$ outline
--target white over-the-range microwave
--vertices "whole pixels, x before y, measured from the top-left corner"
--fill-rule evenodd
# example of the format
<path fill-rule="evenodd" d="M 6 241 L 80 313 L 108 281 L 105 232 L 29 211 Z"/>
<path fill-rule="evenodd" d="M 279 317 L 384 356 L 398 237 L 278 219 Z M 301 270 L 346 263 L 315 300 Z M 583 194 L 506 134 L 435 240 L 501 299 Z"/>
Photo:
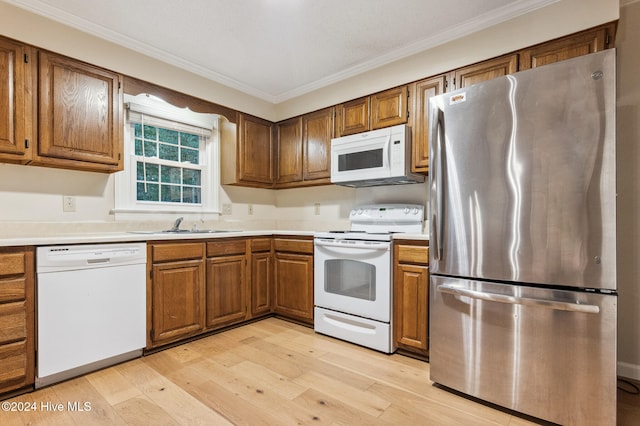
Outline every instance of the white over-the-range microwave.
<path fill-rule="evenodd" d="M 424 182 L 424 175 L 411 173 L 411 160 L 412 156 L 411 141 L 411 129 L 406 125 L 398 125 L 392 127 L 331 139 L 331 182 L 339 185 L 357 187 L 417 183 Z"/>

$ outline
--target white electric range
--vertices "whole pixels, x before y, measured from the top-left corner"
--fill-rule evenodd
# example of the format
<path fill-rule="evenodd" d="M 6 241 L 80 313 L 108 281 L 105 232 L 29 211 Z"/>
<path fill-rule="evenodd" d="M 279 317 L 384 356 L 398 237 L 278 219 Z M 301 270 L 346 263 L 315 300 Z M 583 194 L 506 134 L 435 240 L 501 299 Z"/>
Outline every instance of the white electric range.
<path fill-rule="evenodd" d="M 315 331 L 387 353 L 392 353 L 396 349 L 393 337 L 392 311 L 393 301 L 393 269 L 392 242 L 394 233 L 422 233 L 424 218 L 424 206 L 411 204 L 380 204 L 360 206 L 350 212 L 351 229 L 347 231 L 318 232 L 314 236 L 315 253 L 314 258 L 314 327 Z"/>

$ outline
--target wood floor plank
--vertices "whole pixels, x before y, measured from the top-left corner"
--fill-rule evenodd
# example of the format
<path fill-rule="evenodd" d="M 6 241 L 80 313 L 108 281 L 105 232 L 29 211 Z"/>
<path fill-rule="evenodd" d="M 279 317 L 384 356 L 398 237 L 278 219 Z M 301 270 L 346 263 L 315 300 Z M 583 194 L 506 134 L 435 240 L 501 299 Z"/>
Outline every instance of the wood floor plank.
<path fill-rule="evenodd" d="M 134 386 L 127 380 L 123 377 L 119 370 L 114 368 L 108 368 L 86 375 L 86 379 L 112 406 L 129 399 L 142 396 L 142 392 Z"/>
<path fill-rule="evenodd" d="M 314 389 L 309 389 L 293 401 L 299 405 L 305 407 L 314 413 L 313 419 L 323 424 L 352 425 L 388 425 L 392 424 L 385 421 L 377 417 L 372 416 L 338 399 Z"/>
<path fill-rule="evenodd" d="M 244 377 L 246 381 L 251 381 L 259 389 L 269 389 L 275 392 L 282 397 L 291 400 L 303 393 L 307 388 L 281 375 L 274 371 L 264 367 L 262 365 L 249 361 L 244 361 L 231 367 L 230 366 L 229 371 L 240 377 Z"/>
<path fill-rule="evenodd" d="M 207 407 L 169 379 L 166 375 L 161 374 L 141 360 L 137 360 L 126 366 L 121 366 L 120 372 L 150 400 L 165 410 L 180 424 L 191 424 L 196 423 L 204 418 L 216 417 L 216 413 L 212 413 Z"/>
<path fill-rule="evenodd" d="M 381 383 L 376 383 L 370 388 L 369 392 L 391 401 L 391 407 L 382 414 L 381 418 L 396 423 L 400 421 L 402 425 L 409 419 L 423 418 L 439 425 L 459 425 L 463 424 L 484 425 L 507 425 L 511 417 L 510 415 L 490 408 L 479 407 L 474 403 L 444 391 L 441 399 L 448 400 L 462 399 L 463 401 L 456 404 L 449 404 L 421 395 Z"/>
<path fill-rule="evenodd" d="M 314 389 L 342 401 L 346 405 L 375 417 L 379 417 L 391 404 L 388 400 L 370 392 L 352 387 L 338 380 L 313 371 L 310 371 L 292 380 L 295 382 L 310 389 Z"/>
<path fill-rule="evenodd" d="M 68 413 L 75 423 L 79 425 L 125 425 L 126 423 L 119 415 L 113 406 L 112 402 L 94 387 L 88 378 L 88 375 L 61 383 L 53 388 L 59 402 L 65 405 Z M 126 384 L 125 388 L 130 388 L 129 384 Z"/>
<path fill-rule="evenodd" d="M 172 426 L 180 424 L 163 408 L 159 406 L 145 396 L 128 399 L 119 403 L 114 406 L 120 417 L 124 419 L 127 424 L 132 425 L 161 425 Z"/>

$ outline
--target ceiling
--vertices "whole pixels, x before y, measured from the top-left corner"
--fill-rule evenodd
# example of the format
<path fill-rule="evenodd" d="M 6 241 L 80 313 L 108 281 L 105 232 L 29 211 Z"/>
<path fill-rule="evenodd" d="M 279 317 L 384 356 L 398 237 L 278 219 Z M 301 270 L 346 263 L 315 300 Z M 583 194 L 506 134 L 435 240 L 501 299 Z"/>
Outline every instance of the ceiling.
<path fill-rule="evenodd" d="M 527 13 L 558 0 L 242 0 L 9 0 L 4 1 L 189 71 L 269 102 L 279 103 L 339 81 Z"/>

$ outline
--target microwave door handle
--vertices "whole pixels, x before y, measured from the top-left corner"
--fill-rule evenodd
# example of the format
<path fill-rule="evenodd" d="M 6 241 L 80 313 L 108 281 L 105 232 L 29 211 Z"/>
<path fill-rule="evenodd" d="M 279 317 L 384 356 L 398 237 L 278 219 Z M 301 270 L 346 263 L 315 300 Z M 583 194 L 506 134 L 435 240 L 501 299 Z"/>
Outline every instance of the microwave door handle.
<path fill-rule="evenodd" d="M 386 150 L 387 164 L 387 165 L 390 170 L 391 166 L 391 143 L 391 133 L 390 131 L 386 141 L 384 145 L 384 149 Z"/>
<path fill-rule="evenodd" d="M 432 148 L 431 163 L 430 171 L 431 177 L 431 196 L 435 196 L 435 202 L 432 201 L 431 218 L 431 222 L 435 231 L 433 252 L 435 260 L 442 260 L 443 256 L 442 237 L 444 230 L 444 174 L 446 159 L 444 141 L 444 133 L 443 112 L 437 105 L 432 104 L 430 112 L 430 117 L 429 121 L 430 129 L 429 141 Z"/>
<path fill-rule="evenodd" d="M 598 314 L 600 310 L 599 306 L 595 305 L 582 304 L 552 300 L 520 297 L 473 290 L 458 287 L 451 285 L 442 285 L 437 289 L 440 293 L 467 297 L 480 300 L 500 303 L 529 306 L 573 312 L 577 312 L 594 314 Z"/>

